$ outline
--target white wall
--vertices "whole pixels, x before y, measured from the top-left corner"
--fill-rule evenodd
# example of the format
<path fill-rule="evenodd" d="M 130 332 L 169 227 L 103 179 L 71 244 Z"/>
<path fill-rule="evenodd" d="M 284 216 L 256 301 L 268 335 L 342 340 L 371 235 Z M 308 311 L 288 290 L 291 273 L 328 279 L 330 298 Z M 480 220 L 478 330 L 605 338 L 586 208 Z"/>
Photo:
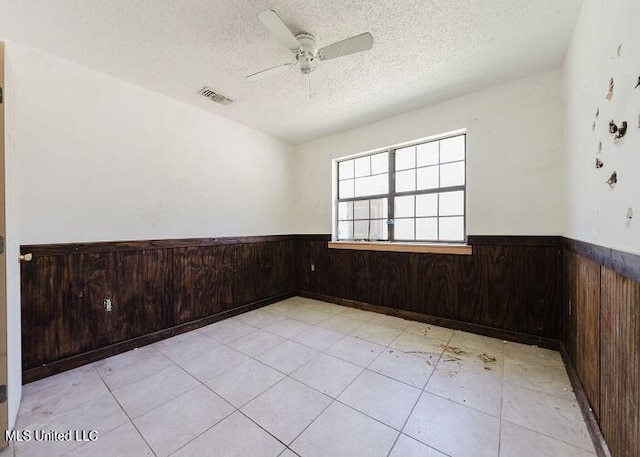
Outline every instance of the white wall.
<path fill-rule="evenodd" d="M 463 128 L 467 128 L 467 233 L 474 235 L 488 234 L 505 235 L 556 235 L 562 232 L 563 194 L 565 187 L 562 181 L 563 147 L 562 137 L 563 123 L 560 71 L 552 71 L 438 103 L 342 133 L 299 145 L 296 149 L 296 233 L 331 233 L 331 159 Z"/>
<path fill-rule="evenodd" d="M 19 165 L 20 244 L 115 240 L 258 235 L 290 233 L 293 223 L 293 146 L 273 137 L 142 88 L 16 43 L 7 43 L 7 57 L 12 67 L 12 96 L 16 101 L 13 109 L 12 142 Z"/>
<path fill-rule="evenodd" d="M 566 236 L 620 250 L 640 254 L 640 88 L 634 89 L 640 75 L 640 28 L 637 23 L 640 16 L 640 2 L 636 0 L 587 0 L 584 4 L 565 63 L 564 71 L 566 130 L 568 206 L 566 217 Z M 627 120 L 629 127 L 627 135 L 615 144 L 608 133 L 608 122 L 613 119 L 617 122 Z M 618 174 L 618 184 L 612 190 L 605 182 L 614 170 Z M 609 81 L 612 76 L 615 82 L 614 95 L 610 101 L 605 99 Z M 635 214 L 631 224 L 627 224 L 626 213 L 631 206 Z M 604 167 L 598 170 L 594 167 L 596 156 L 602 160 Z M 594 131 L 592 126 L 597 108 L 601 111 Z M 603 143 L 602 154 L 597 153 L 599 140 Z M 621 43 L 620 58 L 616 50 Z"/>
<path fill-rule="evenodd" d="M 7 302 L 7 357 L 8 379 L 8 405 L 9 427 L 14 427 L 19 407 L 22 390 L 21 330 L 20 269 L 18 258 L 20 241 L 19 227 L 17 155 L 15 148 L 13 130 L 15 125 L 14 110 L 16 101 L 12 98 L 14 75 L 10 60 L 5 56 L 5 109 L 5 206 L 6 248 Z"/>
<path fill-rule="evenodd" d="M 136 86 L 9 41 L 6 45 L 6 150 L 9 418 L 12 427 L 18 411 L 21 391 L 20 288 L 18 257 L 20 244 L 115 240 L 279 234 L 290 233 L 293 223 L 293 145 L 241 125 Z"/>

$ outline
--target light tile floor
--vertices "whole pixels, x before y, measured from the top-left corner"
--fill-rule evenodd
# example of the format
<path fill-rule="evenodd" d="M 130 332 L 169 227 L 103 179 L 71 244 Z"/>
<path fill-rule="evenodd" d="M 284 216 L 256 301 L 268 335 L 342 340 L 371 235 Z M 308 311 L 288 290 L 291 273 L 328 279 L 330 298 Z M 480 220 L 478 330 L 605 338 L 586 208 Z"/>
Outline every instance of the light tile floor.
<path fill-rule="evenodd" d="M 58 442 L 30 441 L 16 442 L 0 456 L 81 456 L 130 457 L 153 456 L 209 456 L 430 457 L 441 456 L 464 457 L 588 457 L 595 453 L 559 353 L 307 299 L 296 297 L 269 306 L 24 386 L 23 399 L 16 428 L 20 430 L 98 430 L 97 442 L 62 441 Z"/>

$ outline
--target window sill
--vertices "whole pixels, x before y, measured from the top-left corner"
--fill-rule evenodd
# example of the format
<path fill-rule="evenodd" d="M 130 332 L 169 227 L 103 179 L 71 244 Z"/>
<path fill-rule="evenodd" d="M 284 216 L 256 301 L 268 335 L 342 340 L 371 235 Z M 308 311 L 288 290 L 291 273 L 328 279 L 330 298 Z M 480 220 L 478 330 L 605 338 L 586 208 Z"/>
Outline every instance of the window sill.
<path fill-rule="evenodd" d="M 364 250 L 373 251 L 396 252 L 423 253 L 443 254 L 464 255 L 472 255 L 472 246 L 468 245 L 444 244 L 408 243 L 391 242 L 347 241 L 330 241 L 327 246 L 331 249 Z"/>

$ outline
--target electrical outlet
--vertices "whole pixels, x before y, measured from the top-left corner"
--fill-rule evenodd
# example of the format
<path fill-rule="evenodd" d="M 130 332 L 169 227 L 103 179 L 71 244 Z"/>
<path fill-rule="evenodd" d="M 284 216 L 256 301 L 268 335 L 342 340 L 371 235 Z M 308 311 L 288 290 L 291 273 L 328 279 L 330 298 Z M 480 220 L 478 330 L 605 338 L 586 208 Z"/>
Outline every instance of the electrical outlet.
<path fill-rule="evenodd" d="M 315 272 L 315 264 L 312 263 L 310 266 L 310 268 L 311 272 Z"/>
<path fill-rule="evenodd" d="M 105 298 L 103 301 L 105 311 L 108 312 L 112 311 L 113 307 L 113 303 L 111 298 Z"/>

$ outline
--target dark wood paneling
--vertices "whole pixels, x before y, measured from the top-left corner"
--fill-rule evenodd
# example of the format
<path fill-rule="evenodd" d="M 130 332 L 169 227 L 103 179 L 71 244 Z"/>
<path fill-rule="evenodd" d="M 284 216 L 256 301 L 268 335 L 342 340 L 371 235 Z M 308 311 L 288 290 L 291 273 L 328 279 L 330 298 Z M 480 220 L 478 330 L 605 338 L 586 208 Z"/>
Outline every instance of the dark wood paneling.
<path fill-rule="evenodd" d="M 108 337 L 108 344 L 125 339 L 135 337 L 174 325 L 175 321 L 168 300 L 175 301 L 174 287 L 172 275 L 173 250 L 164 249 L 111 253 L 113 265 L 112 270 L 115 280 L 117 289 L 114 299 L 114 311 L 110 313 L 101 312 L 110 319 L 109 330 L 117 334 L 116 327 L 121 329 L 117 340 Z M 115 311 L 120 313 L 120 318 L 113 316 Z"/>
<path fill-rule="evenodd" d="M 563 311 L 565 315 L 565 320 L 564 343 L 568 354 L 575 366 L 577 349 L 576 347 L 577 341 L 577 321 L 575 311 L 575 304 L 577 300 L 577 255 L 568 249 L 563 249 L 563 256 L 564 295 L 564 302 Z"/>
<path fill-rule="evenodd" d="M 71 358 L 82 360 L 84 354 L 110 347 L 129 347 L 127 341 L 136 341 L 140 337 L 213 316 L 274 297 L 289 294 L 294 290 L 293 267 L 293 236 L 274 236 L 242 238 L 206 239 L 201 247 L 196 244 L 201 240 L 177 240 L 34 246 L 23 246 L 21 251 L 34 253 L 33 261 L 21 264 L 22 286 L 22 342 L 23 370 L 29 370 Z M 113 310 L 106 313 L 103 302 L 106 297 L 112 300 Z"/>
<path fill-rule="evenodd" d="M 224 244 L 264 243 L 274 241 L 290 241 L 295 239 L 295 235 L 269 235 L 267 236 L 229 237 L 211 238 L 175 239 L 149 240 L 111 241 L 100 242 L 70 243 L 33 245 L 22 245 L 20 250 L 22 254 L 29 252 L 35 256 L 62 255 L 89 253 L 98 253 L 144 250 L 159 249 L 168 249 L 186 247 L 195 247 L 214 246 Z"/>
<path fill-rule="evenodd" d="M 565 340 L 568 355 L 576 369 L 580 384 L 584 389 L 585 400 L 593 411 L 594 421 L 598 421 L 611 453 L 615 457 L 640 456 L 640 284 L 637 280 L 637 263 L 638 256 L 571 240 L 564 240 L 564 268 L 567 321 Z M 597 455 L 609 455 L 603 444 Z M 598 443 L 598 434 L 592 431 L 594 442 Z"/>
<path fill-rule="evenodd" d="M 22 311 L 21 315 L 22 329 L 22 358 L 23 368 L 36 366 L 47 360 L 55 360 L 60 358 L 60 354 L 58 316 L 62 314 L 68 293 L 69 287 L 61 287 L 62 284 L 69 284 L 68 270 L 65 266 L 65 257 L 36 257 L 28 264 L 22 264 L 21 275 Z"/>
<path fill-rule="evenodd" d="M 560 247 L 562 243 L 561 237 L 555 236 L 521 236 L 499 235 L 470 235 L 468 238 L 468 244 L 475 246 L 484 245 L 524 246 L 549 246 Z"/>
<path fill-rule="evenodd" d="M 601 267 L 594 262 L 581 256 L 577 255 L 576 297 L 573 307 L 576 316 L 575 351 L 576 368 L 584 387 L 585 392 L 596 418 L 599 418 L 600 396 L 600 271 Z"/>
<path fill-rule="evenodd" d="M 433 316 L 549 338 L 561 339 L 563 328 L 562 297 L 562 262 L 560 246 L 556 238 L 536 242 L 530 237 L 515 237 L 510 245 L 491 245 L 482 237 L 476 237 L 482 244 L 473 247 L 473 254 L 469 256 L 440 254 L 424 254 L 329 249 L 325 241 L 318 240 L 317 235 L 310 239 L 300 235 L 296 243 L 296 285 L 298 290 L 425 314 Z M 316 271 L 310 271 L 312 263 Z"/>
<path fill-rule="evenodd" d="M 470 277 L 472 268 L 475 263 L 474 256 L 478 256 L 478 250 L 471 256 L 445 255 L 430 254 L 422 255 L 414 255 L 417 266 L 417 274 L 416 287 L 414 295 L 415 299 L 409 306 L 412 311 L 443 318 L 473 322 L 474 304 L 483 302 L 475 293 L 478 289 L 475 279 Z"/>
<path fill-rule="evenodd" d="M 211 324 L 220 320 L 228 318 L 294 296 L 293 292 L 266 299 L 216 314 L 141 336 L 89 351 L 23 371 L 23 383 L 27 383 L 65 371 L 139 347 Z"/>
<path fill-rule="evenodd" d="M 295 284 L 296 290 L 314 291 L 323 294 L 330 294 L 330 284 L 326 279 L 330 274 L 331 270 L 329 256 L 329 251 L 326 247 L 330 237 L 324 234 L 324 240 L 318 235 L 305 235 L 299 237 L 295 242 L 295 257 L 294 262 Z"/>
<path fill-rule="evenodd" d="M 536 345 L 540 347 L 554 350 L 558 350 L 561 342 L 555 339 L 548 338 L 489 327 L 461 321 L 432 316 L 421 313 L 390 307 L 382 306 L 331 296 L 309 292 L 297 291 L 296 293 L 301 296 L 355 308 L 394 316 L 447 328 L 464 331 L 499 339 L 517 342 L 530 345 Z"/>
<path fill-rule="evenodd" d="M 637 457 L 640 453 L 640 284 L 607 268 L 603 268 L 601 282 L 601 387 L 600 420 L 601 428 L 613 455 L 617 457 Z"/>
<path fill-rule="evenodd" d="M 293 261 L 293 241 L 287 240 L 273 242 L 242 244 L 236 246 L 236 257 L 237 273 L 235 277 L 235 294 L 237 303 L 244 304 L 265 298 L 276 296 L 293 290 L 294 284 Z"/>
<path fill-rule="evenodd" d="M 577 253 L 607 268 L 640 283 L 640 255 L 625 252 L 596 245 L 581 241 L 571 239 L 563 238 L 562 241 L 565 248 Z"/>
<path fill-rule="evenodd" d="M 174 291 L 175 297 L 173 308 L 174 325 L 179 324 L 221 312 L 234 307 L 234 267 L 237 245 L 224 244 L 211 246 L 178 248 L 173 250 Z"/>
<path fill-rule="evenodd" d="M 573 362 L 572 358 L 569 353 L 565 344 L 559 341 L 559 349 L 564 363 L 578 403 L 580 408 L 586 425 L 592 440 L 596 453 L 597 457 L 612 457 L 597 420 L 592 410 Z"/>

